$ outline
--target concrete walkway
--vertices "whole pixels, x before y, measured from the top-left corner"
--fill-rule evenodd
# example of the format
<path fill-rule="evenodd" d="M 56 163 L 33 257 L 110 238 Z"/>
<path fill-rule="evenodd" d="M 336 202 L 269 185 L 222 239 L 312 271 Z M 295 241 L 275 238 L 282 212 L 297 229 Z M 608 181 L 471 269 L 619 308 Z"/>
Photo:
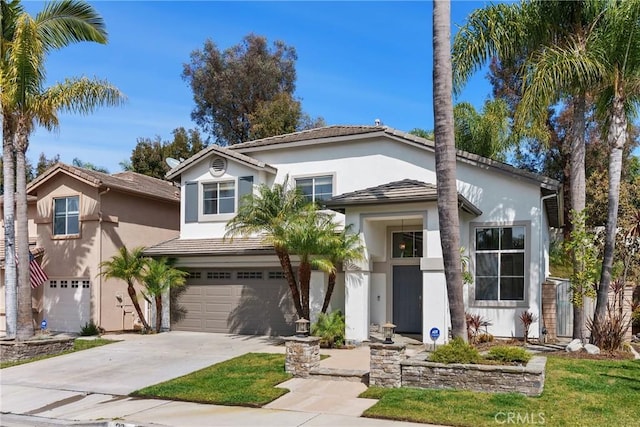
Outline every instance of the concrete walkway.
<path fill-rule="evenodd" d="M 245 408 L 126 397 L 134 390 L 179 376 L 248 352 L 284 352 L 284 346 L 266 337 L 256 337 L 178 332 L 170 332 L 156 335 L 126 335 L 111 337 L 124 340 L 118 343 L 1 370 L 0 375 L 0 425 L 8 427 L 28 426 L 35 427 L 66 425 L 124 427 L 147 426 L 205 427 L 218 426 L 425 426 L 417 424 L 362 418 L 361 413 L 376 402 L 371 399 L 361 399 L 356 397 L 367 387 L 361 383 L 305 379 L 294 379 L 280 385 L 292 391 L 263 408 Z M 368 366 L 368 346 L 352 350 L 327 350 L 333 356 L 320 362 L 327 367 Z"/>

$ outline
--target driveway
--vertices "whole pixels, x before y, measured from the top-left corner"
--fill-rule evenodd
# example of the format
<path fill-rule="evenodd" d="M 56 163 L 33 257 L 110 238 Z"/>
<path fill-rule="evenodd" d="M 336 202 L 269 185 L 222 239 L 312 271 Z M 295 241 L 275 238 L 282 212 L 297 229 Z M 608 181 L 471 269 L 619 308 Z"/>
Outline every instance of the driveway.
<path fill-rule="evenodd" d="M 126 395 L 138 389 L 181 376 L 208 366 L 249 352 L 274 351 L 273 346 L 278 341 L 274 338 L 259 336 L 244 336 L 204 333 L 171 331 L 166 333 L 147 335 L 130 334 L 122 335 L 110 335 L 105 338 L 123 341 L 95 348 L 5 369 L 0 374 L 4 403 L 4 390 L 9 386 L 18 386 L 67 391 L 116 395 Z"/>

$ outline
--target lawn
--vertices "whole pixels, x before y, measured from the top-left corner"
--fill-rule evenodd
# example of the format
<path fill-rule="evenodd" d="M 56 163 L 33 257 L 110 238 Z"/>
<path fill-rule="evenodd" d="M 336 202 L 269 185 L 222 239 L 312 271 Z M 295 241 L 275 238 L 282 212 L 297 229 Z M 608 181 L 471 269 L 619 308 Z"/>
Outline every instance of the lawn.
<path fill-rule="evenodd" d="M 255 353 L 249 353 L 230 360 L 216 364 L 184 376 L 133 392 L 131 396 L 140 397 L 187 401 L 212 404 L 255 407 L 260 407 L 287 393 L 287 389 L 275 388 L 276 385 L 293 377 L 284 371 L 285 356 L 281 354 Z"/>
<path fill-rule="evenodd" d="M 16 361 L 0 362 L 0 369 L 6 368 L 32 362 L 75 352 L 101 346 L 119 341 L 115 340 L 111 340 L 99 338 L 93 340 L 77 339 L 74 342 L 74 348 L 71 350 L 63 352 L 50 355 L 44 355 L 20 361 Z"/>
<path fill-rule="evenodd" d="M 631 426 L 640 426 L 640 361 L 582 360 L 550 356 L 547 361 L 545 389 L 542 396 L 533 398 L 518 394 L 498 394 L 460 391 L 426 390 L 402 388 L 397 389 L 370 388 L 359 397 L 380 399 L 378 403 L 362 414 L 367 417 L 461 426 L 494 426 L 498 424 L 531 424 L 559 426 L 604 426 L 608 425 Z"/>

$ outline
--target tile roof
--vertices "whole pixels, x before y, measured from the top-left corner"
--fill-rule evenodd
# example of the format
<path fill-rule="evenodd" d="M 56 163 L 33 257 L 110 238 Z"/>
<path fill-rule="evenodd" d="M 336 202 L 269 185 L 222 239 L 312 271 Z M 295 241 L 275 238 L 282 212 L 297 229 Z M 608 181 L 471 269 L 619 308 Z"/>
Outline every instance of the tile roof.
<path fill-rule="evenodd" d="M 228 148 L 212 144 L 189 158 L 183 161 L 166 173 L 166 179 L 173 179 L 179 177 L 182 171 L 191 165 L 196 163 L 211 153 L 216 153 L 224 157 L 229 158 L 253 167 L 260 170 L 265 170 L 271 173 L 276 173 L 277 169 L 265 163 L 238 152 L 233 151 Z"/>
<path fill-rule="evenodd" d="M 356 205 L 367 205 L 389 203 L 401 203 L 431 201 L 437 201 L 437 190 L 435 185 L 415 180 L 405 179 L 406 180 L 397 181 L 335 196 L 325 202 L 325 205 L 329 208 L 337 208 Z M 461 208 L 466 211 L 477 216 L 481 215 L 482 211 L 475 206 L 460 194 L 458 194 L 458 198 Z"/>
<path fill-rule="evenodd" d="M 56 163 L 30 183 L 27 189 L 29 193 L 33 191 L 41 184 L 58 172 L 62 171 L 70 175 L 89 183 L 89 184 L 99 188 L 110 188 L 118 190 L 166 200 L 176 202 L 180 202 L 180 197 L 179 190 L 170 182 L 129 171 L 117 173 L 111 175 L 96 171 L 72 166 L 62 163 Z"/>
<path fill-rule="evenodd" d="M 145 249 L 144 254 L 150 256 L 163 256 L 214 255 L 240 255 L 263 254 L 274 254 L 275 252 L 272 246 L 264 243 L 262 238 L 252 237 L 254 238 L 236 238 L 232 239 L 228 238 L 184 239 L 175 238 Z"/>

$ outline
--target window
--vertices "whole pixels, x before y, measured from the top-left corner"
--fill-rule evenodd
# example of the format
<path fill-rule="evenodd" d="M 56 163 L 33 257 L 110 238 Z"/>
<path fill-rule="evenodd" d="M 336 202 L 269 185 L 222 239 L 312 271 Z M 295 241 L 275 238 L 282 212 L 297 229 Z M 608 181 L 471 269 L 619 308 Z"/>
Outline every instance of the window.
<path fill-rule="evenodd" d="M 423 256 L 423 232 L 394 232 L 392 235 L 392 243 L 393 247 L 392 250 L 393 258 L 417 258 Z"/>
<path fill-rule="evenodd" d="M 281 279 L 285 279 L 285 275 L 283 271 L 269 271 L 268 274 L 268 278 L 271 280 Z"/>
<path fill-rule="evenodd" d="M 203 186 L 203 214 L 206 215 L 232 213 L 235 211 L 235 184 L 232 180 L 227 182 L 221 182 L 205 184 Z"/>
<path fill-rule="evenodd" d="M 207 279 L 231 279 L 231 272 L 219 271 L 211 271 L 207 272 Z"/>
<path fill-rule="evenodd" d="M 263 275 L 261 271 L 238 271 L 236 274 L 237 279 L 262 279 Z"/>
<path fill-rule="evenodd" d="M 54 199 L 54 235 L 70 235 L 79 234 L 79 196 L 72 196 L 74 197 L 58 198 Z"/>
<path fill-rule="evenodd" d="M 523 301 L 525 288 L 525 226 L 515 226 L 513 227 L 483 227 L 475 229 L 475 300 L 480 301 Z"/>
<path fill-rule="evenodd" d="M 317 202 L 330 199 L 333 195 L 333 180 L 332 176 L 322 176 L 320 177 L 300 178 L 295 180 L 296 182 L 296 186 L 308 201 Z"/>

